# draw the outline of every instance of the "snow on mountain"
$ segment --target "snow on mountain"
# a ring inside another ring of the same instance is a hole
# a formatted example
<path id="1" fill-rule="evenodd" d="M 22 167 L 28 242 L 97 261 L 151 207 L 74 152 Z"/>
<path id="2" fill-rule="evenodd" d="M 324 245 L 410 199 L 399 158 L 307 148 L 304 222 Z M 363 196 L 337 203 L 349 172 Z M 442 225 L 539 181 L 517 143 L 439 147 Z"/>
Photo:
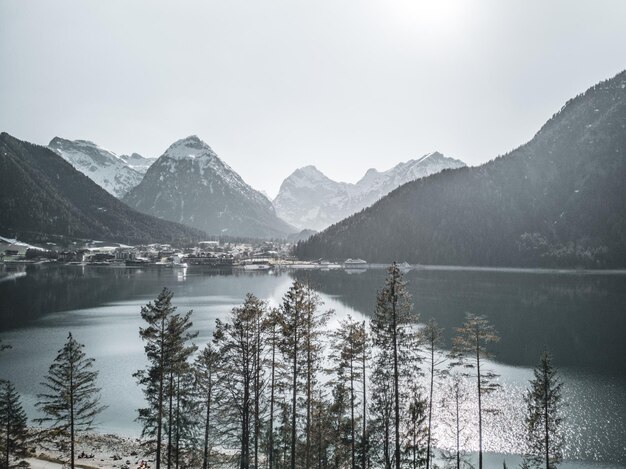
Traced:
<path id="1" fill-rule="evenodd" d="M 274 200 L 276 211 L 281 218 L 300 229 L 309 228 L 321 231 L 327 227 L 369 206 L 402 184 L 449 169 L 465 166 L 463 162 L 445 156 L 438 152 L 433 152 L 416 159 L 401 163 L 386 171 L 380 172 L 372 168 L 355 184 L 333 181 L 312 165 L 298 169 L 284 180 L 277 196 Z"/>
<path id="2" fill-rule="evenodd" d="M 54 137 L 49 144 L 48 147 L 68 162 L 76 169 L 87 176 L 111 194 L 119 198 L 123 197 L 128 191 L 140 183 L 142 179 L 142 173 L 131 166 L 122 158 L 110 151 L 100 147 L 92 142 L 84 140 L 68 140 L 58 137 Z"/>
<path id="3" fill-rule="evenodd" d="M 148 169 L 156 160 L 156 158 L 147 158 L 140 155 L 136 153 L 132 153 L 131 155 L 120 155 L 120 157 L 129 167 L 142 174 L 145 174 Z"/>
<path id="4" fill-rule="evenodd" d="M 247 184 L 232 168 L 222 161 L 210 147 L 196 136 L 191 136 L 173 143 L 166 151 L 148 170 L 142 182 L 125 196 L 124 201 L 140 211 L 165 219 L 182 223 L 202 229 L 211 234 L 221 234 L 235 236 L 266 237 L 282 237 L 296 230 L 277 217 L 271 201 L 264 195 Z"/>

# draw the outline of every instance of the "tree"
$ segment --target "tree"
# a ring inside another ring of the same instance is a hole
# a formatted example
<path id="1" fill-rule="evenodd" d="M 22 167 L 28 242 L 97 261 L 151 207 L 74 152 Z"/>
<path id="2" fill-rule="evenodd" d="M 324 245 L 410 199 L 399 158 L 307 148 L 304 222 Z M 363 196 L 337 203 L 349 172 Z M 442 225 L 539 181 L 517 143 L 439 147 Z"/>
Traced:
<path id="1" fill-rule="evenodd" d="M 225 406 L 230 412 L 230 423 L 231 433 L 240 444 L 239 467 L 245 469 L 251 466 L 251 443 L 254 451 L 254 456 L 258 458 L 257 446 L 259 410 L 256 395 L 260 393 L 262 365 L 259 359 L 264 342 L 259 339 L 263 333 L 266 305 L 252 294 L 248 294 L 242 306 L 233 308 L 227 322 L 217 319 L 213 339 L 214 344 L 219 354 L 221 363 L 219 369 L 220 378 L 226 390 Z M 254 465 L 258 466 L 258 461 L 254 460 Z"/>
<path id="2" fill-rule="evenodd" d="M 192 324 L 190 320 L 191 310 L 185 316 L 175 315 L 176 308 L 172 304 L 173 293 L 165 287 L 155 300 L 142 307 L 141 316 L 148 326 L 140 328 L 139 333 L 145 344 L 144 348 L 148 362 L 148 369 L 138 370 L 134 375 L 142 389 L 148 406 L 138 410 L 138 420 L 142 425 L 142 437 L 153 437 L 149 442 L 155 445 L 155 459 L 156 469 L 161 467 L 163 431 L 166 423 L 168 427 L 168 465 L 171 464 L 171 455 L 173 422 L 174 374 L 184 372 L 186 358 L 195 350 L 185 343 L 195 335 L 188 331 Z M 168 410 L 167 418 L 164 414 Z"/>
<path id="3" fill-rule="evenodd" d="M 333 349 L 331 356 L 334 366 L 335 379 L 342 382 L 343 387 L 347 385 L 349 395 L 350 429 L 350 442 L 351 464 L 352 469 L 356 469 L 356 424 L 355 411 L 357 404 L 356 392 L 357 393 L 356 385 L 359 381 L 364 389 L 366 376 L 363 369 L 366 359 L 367 336 L 365 324 L 356 322 L 349 316 L 344 320 L 340 321 L 339 328 L 335 331 Z M 365 409 L 362 416 L 363 426 L 362 441 L 365 442 Z M 362 397 L 364 403 L 365 396 Z"/>
<path id="4" fill-rule="evenodd" d="M 47 416 L 34 420 L 40 424 L 47 423 L 51 424 L 49 432 L 54 439 L 59 437 L 69 440 L 70 450 L 70 467 L 74 469 L 75 465 L 75 442 L 77 432 L 93 430 L 95 418 L 105 407 L 100 405 L 100 389 L 95 385 L 99 374 L 93 367 L 95 360 L 91 358 L 87 358 L 83 350 L 84 345 L 77 342 L 69 332 L 67 341 L 54 360 L 42 385 L 47 391 L 38 395 L 38 401 L 35 406 Z"/>
<path id="5" fill-rule="evenodd" d="M 415 336 L 411 329 L 418 321 L 417 315 L 412 313 L 412 307 L 402 274 L 395 261 L 389 268 L 384 288 L 378 292 L 375 315 L 371 322 L 373 340 L 377 350 L 378 356 L 376 361 L 377 367 L 373 375 L 383 375 L 387 373 L 387 368 L 391 363 L 391 396 L 386 394 L 389 390 L 382 384 L 375 396 L 382 399 L 390 399 L 393 407 L 394 451 L 394 459 L 395 467 L 399 469 L 401 464 L 400 413 L 403 397 L 400 384 L 401 380 L 418 373 L 417 364 L 418 360 Z M 385 406 L 390 403 L 379 402 L 376 407 L 380 411 L 386 411 Z M 385 438 L 384 447 L 388 447 L 390 435 L 385 430 Z M 385 465 L 389 464 L 389 458 L 387 454 Z"/>
<path id="6" fill-rule="evenodd" d="M 280 310 L 279 319 L 281 326 L 281 351 L 289 365 L 289 370 L 291 381 L 291 469 L 296 469 L 296 459 L 298 403 L 298 381 L 303 382 L 305 411 L 305 466 L 310 466 L 311 449 L 310 428 L 314 389 L 317 382 L 317 374 L 319 366 L 319 357 L 322 346 L 321 339 L 322 328 L 331 312 L 320 312 L 319 309 L 322 304 L 318 295 L 309 287 L 296 280 L 284 296 Z"/>
<path id="7" fill-rule="evenodd" d="M 453 338 L 453 355 L 456 360 L 453 364 L 463 366 L 465 376 L 472 376 L 476 378 L 478 410 L 479 448 L 479 469 L 483 468 L 483 440 L 482 436 L 483 412 L 493 412 L 493 409 L 483 409 L 482 397 L 495 391 L 500 385 L 494 381 L 498 375 L 484 368 L 483 360 L 493 356 L 487 349 L 488 344 L 499 341 L 499 337 L 494 329 L 485 316 L 475 315 L 467 312 L 465 324 L 457 330 L 457 336 Z"/>
<path id="8" fill-rule="evenodd" d="M 531 467 L 544 467 L 548 469 L 556 468 L 562 460 L 562 452 L 563 440 L 561 411 L 563 406 L 562 397 L 563 384 L 556 369 L 552 366 L 552 358 L 548 352 L 544 352 L 540 358 L 540 362 L 533 372 L 534 377 L 530 382 L 530 387 L 527 391 L 525 398 L 527 413 L 525 421 L 527 430 L 528 462 Z"/>
<path id="9" fill-rule="evenodd" d="M 428 408 L 427 442 L 426 459 L 426 468 L 429 469 L 431 461 L 432 431 L 433 399 L 434 389 L 434 380 L 438 371 L 437 367 L 445 362 L 445 358 L 436 358 L 436 352 L 441 344 L 443 329 L 439 327 L 437 323 L 434 319 L 430 319 L 421 331 L 422 342 L 424 345 L 427 356 L 427 362 L 429 366 L 429 385 Z"/>
<path id="10" fill-rule="evenodd" d="M 444 451 L 441 457 L 445 460 L 452 463 L 452 468 L 461 469 L 462 454 L 461 447 L 467 445 L 468 441 L 468 437 L 465 433 L 467 423 L 467 419 L 465 415 L 464 408 L 469 399 L 469 395 L 465 387 L 465 383 L 461 374 L 453 371 L 447 376 L 449 377 L 441 399 L 441 407 L 442 411 L 441 420 L 444 424 L 443 429 L 451 439 L 455 442 L 454 451 Z"/>
<path id="11" fill-rule="evenodd" d="M 218 381 L 217 380 L 217 368 L 219 365 L 219 355 L 211 345 L 207 344 L 197 357 L 194 368 L 195 372 L 197 392 L 204 408 L 203 458 L 202 469 L 209 469 L 211 458 L 211 447 L 210 443 L 211 439 L 211 428 L 214 424 L 211 419 L 214 408 Z"/>
<path id="12" fill-rule="evenodd" d="M 411 391 L 409 405 L 407 411 L 408 417 L 404 448 L 404 453 L 411 469 L 416 469 L 422 467 L 426 461 L 426 452 L 425 448 L 428 433 L 426 407 L 427 409 L 427 401 L 422 395 L 421 389 L 417 385 L 413 385 Z"/>
<path id="13" fill-rule="evenodd" d="M 26 455 L 27 451 L 27 418 L 20 401 L 20 397 L 12 383 L 3 379 L 0 383 L 0 436 L 2 443 L 4 467 L 9 468 L 11 455 L 22 456 Z"/>

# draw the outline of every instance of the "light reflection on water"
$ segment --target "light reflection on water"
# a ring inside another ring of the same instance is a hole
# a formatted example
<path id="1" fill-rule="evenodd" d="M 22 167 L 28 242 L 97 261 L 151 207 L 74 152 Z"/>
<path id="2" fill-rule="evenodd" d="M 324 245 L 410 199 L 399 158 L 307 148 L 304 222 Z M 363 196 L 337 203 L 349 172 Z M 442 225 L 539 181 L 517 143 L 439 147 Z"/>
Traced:
<path id="1" fill-rule="evenodd" d="M 109 407 L 101 416 L 101 430 L 129 434 L 138 434 L 135 409 L 142 405 L 142 396 L 130 375 L 144 365 L 143 346 L 138 335 L 140 307 L 153 298 L 164 285 L 172 288 L 180 311 L 194 310 L 194 326 L 199 333 L 197 344 L 205 344 L 210 338 L 215 320 L 240 303 L 248 290 L 276 306 L 294 277 L 310 281 L 320 292 L 327 308 L 337 311 L 327 326 L 334 329 L 340 319 L 350 314 L 359 321 L 372 312 L 375 292 L 382 284 L 384 272 L 369 272 L 356 276 L 338 272 L 265 275 L 261 274 L 217 275 L 199 272 L 143 271 L 120 269 L 88 269 L 69 272 L 61 268 L 35 271 L 0 285 L 1 338 L 14 346 L 0 356 L 0 377 L 11 379 L 23 395 L 27 411 L 34 416 L 33 406 L 41 379 L 70 329 L 78 340 L 86 344 L 87 354 L 97 359 L 103 398 Z M 522 451 L 524 406 L 523 395 L 531 375 L 530 365 L 534 364 L 548 336 L 552 335 L 557 365 L 568 359 L 563 353 L 570 350 L 571 360 L 561 371 L 565 382 L 567 459 L 589 462 L 604 461 L 620 465 L 626 464 L 626 382 L 621 344 L 615 344 L 612 334 L 626 331 L 612 315 L 624 310 L 625 279 L 568 279 L 546 276 L 539 280 L 509 273 L 498 275 L 461 275 L 451 272 L 433 274 L 422 272 L 407 275 L 415 302 L 423 319 L 434 317 L 450 331 L 454 325 L 459 325 L 465 311 L 486 312 L 503 335 L 497 357 L 506 361 L 491 364 L 492 369 L 500 374 L 501 391 L 487 400 L 502 413 L 486 418 L 485 450 L 496 453 L 516 453 Z M 439 447 L 452 447 L 443 425 L 433 429 Z M 613 366 L 596 373 L 588 364 L 604 361 L 603 352 L 614 361 Z M 475 431 L 468 431 L 467 451 L 478 447 Z M 564 317 L 572 324 L 558 325 L 551 311 Z M 464 408 L 469 419 L 476 414 L 476 410 L 471 402 Z M 494 464 L 501 465 L 501 455 L 492 455 Z M 587 366 L 575 367 L 571 362 L 581 362 Z M 546 323 L 547 332 L 536 325 Z M 540 337 L 536 342 L 531 338 L 537 333 Z M 582 356 L 586 347 L 590 356 Z M 564 329 L 562 336 L 553 332 Z M 525 337 L 522 345 L 518 336 Z"/>

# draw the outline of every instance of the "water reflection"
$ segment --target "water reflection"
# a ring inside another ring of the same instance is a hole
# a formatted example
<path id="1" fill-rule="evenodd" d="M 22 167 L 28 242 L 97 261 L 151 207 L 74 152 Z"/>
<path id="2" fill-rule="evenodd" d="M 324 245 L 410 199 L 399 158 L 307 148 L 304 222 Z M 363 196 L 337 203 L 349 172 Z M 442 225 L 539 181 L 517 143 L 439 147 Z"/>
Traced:
<path id="1" fill-rule="evenodd" d="M 372 313 L 377 292 L 384 280 L 385 270 L 369 270 L 353 276 L 343 271 L 299 271 L 274 274 L 190 269 L 134 269 L 99 267 L 54 267 L 50 266 L 2 272 L 16 275 L 0 283 L 0 337 L 15 347 L 0 356 L 0 376 L 12 379 L 24 397 L 26 407 L 31 414 L 41 378 L 70 328 L 78 339 L 86 343 L 88 353 L 97 360 L 105 402 L 110 406 L 102 417 L 102 430 L 136 435 L 135 410 L 141 405 L 142 397 L 130 375 L 144 364 L 143 345 L 138 338 L 139 308 L 166 286 L 175 290 L 175 304 L 183 311 L 194 309 L 194 327 L 199 333 L 197 343 L 205 343 L 210 339 L 215 320 L 240 303 L 249 291 L 277 306 L 293 278 L 308 282 L 322 294 L 326 307 L 338 311 L 329 328 L 347 313 L 361 319 Z M 555 356 L 555 363 L 562 368 L 569 406 L 567 418 L 568 457 L 586 461 L 607 461 L 619 464 L 626 464 L 626 373 L 624 332 L 626 328 L 626 276 L 564 275 L 499 272 L 437 271 L 420 270 L 405 274 L 413 300 L 423 320 L 433 317 L 446 329 L 448 344 L 454 328 L 461 324 L 466 311 L 488 315 L 502 336 L 502 341 L 494 348 L 498 361 L 493 365 L 500 374 L 504 391 L 495 397 L 495 406 L 506 411 L 489 422 L 487 448 L 495 452 L 519 451 L 523 406 L 521 396 L 540 353 L 547 344 Z M 440 443 L 445 446 L 445 437 L 439 436 Z"/>
<path id="2" fill-rule="evenodd" d="M 448 344 L 455 329 L 462 323 L 466 312 L 487 315 L 501 335 L 502 341 L 492 347 L 499 361 L 515 366 L 534 366 L 540 354 L 546 347 L 553 353 L 556 363 L 563 367 L 586 367 L 626 376 L 626 313 L 626 276 L 553 274 L 467 271 L 438 271 L 420 270 L 410 272 L 405 275 L 415 308 L 423 320 L 434 317 L 444 329 Z M 295 272 L 295 277 L 303 281 L 308 281 L 322 292 L 336 296 L 343 302 L 357 310 L 369 313 L 373 312 L 376 292 L 384 282 L 384 270 L 369 270 L 358 276 L 348 275 L 342 271 L 318 272 Z"/>

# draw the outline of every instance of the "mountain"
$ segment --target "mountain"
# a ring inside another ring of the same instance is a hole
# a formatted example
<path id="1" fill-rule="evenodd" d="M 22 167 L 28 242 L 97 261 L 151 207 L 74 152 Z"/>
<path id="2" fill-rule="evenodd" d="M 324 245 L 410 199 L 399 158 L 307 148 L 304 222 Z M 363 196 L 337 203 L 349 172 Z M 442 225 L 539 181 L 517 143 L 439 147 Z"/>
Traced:
<path id="1" fill-rule="evenodd" d="M 54 137 L 49 144 L 48 147 L 68 162 L 75 168 L 90 178 L 97 184 L 111 194 L 119 198 L 126 194 L 129 190 L 139 184 L 142 178 L 142 172 L 135 169 L 129 165 L 127 161 L 112 152 L 102 148 L 92 142 L 84 140 L 68 140 L 58 137 Z"/>
<path id="2" fill-rule="evenodd" d="M 132 153 L 131 155 L 120 155 L 119 159 L 120 158 L 125 162 L 127 166 L 138 172 L 143 176 L 147 171 L 150 166 L 156 161 L 156 158 L 148 158 L 143 156 L 136 153 Z"/>
<path id="3" fill-rule="evenodd" d="M 464 163 L 458 160 L 446 157 L 436 151 L 420 158 L 399 164 L 387 171 L 381 172 L 371 168 L 356 184 L 332 181 L 312 165 L 298 169 L 284 180 L 274 201 L 274 205 L 279 216 L 296 227 L 321 230 L 369 206 L 404 183 L 436 173 L 445 169 L 463 167 Z"/>
<path id="4" fill-rule="evenodd" d="M 0 133 L 0 231 L 27 240 L 54 235 L 85 239 L 94 239 L 134 244 L 152 242 L 187 242 L 201 239 L 206 235 L 200 231 L 139 213 L 131 209 L 79 171 L 50 149 L 19 140 L 6 133 Z"/>
<path id="5" fill-rule="evenodd" d="M 541 128 L 532 140 L 509 153 L 478 167 L 449 170 L 403 185 L 369 208 L 329 228 L 296 246 L 296 254 L 302 258 L 337 258 L 358 257 L 374 262 L 406 261 L 427 264 L 503 266 L 590 266 L 626 267 L 626 70 L 613 78 L 598 84 L 571 100 Z"/>
<path id="6" fill-rule="evenodd" d="M 213 150 L 196 136 L 192 136 L 173 143 L 166 151 L 147 171 L 141 183 L 127 194 L 123 200 L 129 205 L 140 211 L 161 218 L 186 224 L 203 230 L 212 235 L 222 235 L 265 238 L 274 237 L 283 237 L 296 230 L 278 217 L 269 199 L 245 183 L 239 175 L 219 158 Z"/>

